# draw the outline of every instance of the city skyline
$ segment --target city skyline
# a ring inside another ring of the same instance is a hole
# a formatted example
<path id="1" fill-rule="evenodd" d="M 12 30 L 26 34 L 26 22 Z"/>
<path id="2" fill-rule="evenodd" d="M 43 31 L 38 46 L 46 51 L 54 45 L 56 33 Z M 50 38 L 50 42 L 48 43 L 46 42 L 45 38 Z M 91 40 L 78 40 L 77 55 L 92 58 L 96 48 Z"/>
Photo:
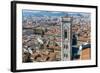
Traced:
<path id="1" fill-rule="evenodd" d="M 33 10 L 29 10 L 23 9 L 22 12 L 22 31 L 23 29 L 22 33 L 23 37 L 22 36 L 23 46 L 23 62 L 38 62 L 53 61 L 57 61 L 80 60 L 85 59 L 83 60 L 91 59 L 90 52 L 91 54 L 90 48 L 91 50 L 91 34 L 90 36 L 91 30 L 91 15 L 90 13 L 80 12 L 68 12 L 50 11 Z M 87 55 L 84 55 L 84 48 L 86 49 Z M 62 47 L 61 45 L 62 43 Z"/>

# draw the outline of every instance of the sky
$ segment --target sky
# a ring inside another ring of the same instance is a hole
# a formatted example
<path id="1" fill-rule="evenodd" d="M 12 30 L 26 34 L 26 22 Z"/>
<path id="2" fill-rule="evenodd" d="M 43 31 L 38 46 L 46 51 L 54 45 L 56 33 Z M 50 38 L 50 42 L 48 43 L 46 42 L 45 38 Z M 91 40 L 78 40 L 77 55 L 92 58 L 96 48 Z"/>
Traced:
<path id="1" fill-rule="evenodd" d="M 90 13 L 86 13 L 78 12 L 67 12 L 53 11 L 47 11 L 33 10 L 29 10 L 23 9 L 22 12 L 23 17 L 27 17 L 32 16 L 37 17 L 50 16 L 54 16 L 58 17 L 65 16 L 79 16 L 80 18 L 80 16 L 88 18 L 90 18 Z"/>

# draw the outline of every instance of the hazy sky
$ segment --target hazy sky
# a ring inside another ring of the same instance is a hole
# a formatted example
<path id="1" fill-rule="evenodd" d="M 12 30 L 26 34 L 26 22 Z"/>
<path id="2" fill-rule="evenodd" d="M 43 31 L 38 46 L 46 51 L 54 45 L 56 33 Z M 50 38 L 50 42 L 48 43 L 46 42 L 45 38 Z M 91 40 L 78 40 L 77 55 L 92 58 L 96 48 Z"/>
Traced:
<path id="1" fill-rule="evenodd" d="M 56 17 L 63 16 L 79 16 L 80 17 L 81 16 L 86 18 L 90 18 L 90 13 L 86 13 L 78 12 L 62 12 L 58 11 L 60 12 L 54 11 L 47 11 L 33 10 L 24 10 L 26 9 L 22 10 L 22 15 L 26 17 L 31 16 L 36 16 L 40 17 L 45 16 L 58 16 Z"/>

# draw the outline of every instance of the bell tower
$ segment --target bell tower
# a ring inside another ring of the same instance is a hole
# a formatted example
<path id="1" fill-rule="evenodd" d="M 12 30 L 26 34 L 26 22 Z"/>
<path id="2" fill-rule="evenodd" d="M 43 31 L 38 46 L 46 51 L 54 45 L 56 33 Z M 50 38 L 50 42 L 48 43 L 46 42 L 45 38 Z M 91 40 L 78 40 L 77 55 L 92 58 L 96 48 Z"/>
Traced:
<path id="1" fill-rule="evenodd" d="M 62 17 L 62 22 L 61 27 L 62 33 L 61 31 L 62 37 L 62 46 L 61 53 L 61 57 L 63 61 L 66 61 L 71 59 L 71 26 L 72 22 L 71 17 Z"/>

